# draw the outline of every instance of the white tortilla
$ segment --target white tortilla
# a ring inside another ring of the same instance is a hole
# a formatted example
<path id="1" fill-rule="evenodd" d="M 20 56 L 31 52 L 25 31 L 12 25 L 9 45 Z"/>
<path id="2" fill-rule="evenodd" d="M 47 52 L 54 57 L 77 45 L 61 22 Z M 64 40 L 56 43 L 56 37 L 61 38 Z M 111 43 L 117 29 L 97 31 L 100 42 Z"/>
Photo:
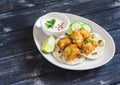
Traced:
<path id="1" fill-rule="evenodd" d="M 105 45 L 105 41 L 102 36 L 97 33 L 91 33 L 94 34 L 94 38 L 93 39 L 97 41 L 102 40 L 103 40 L 104 46 L 101 47 L 99 46 L 96 48 L 95 49 L 92 53 L 88 54 L 88 55 L 83 53 L 84 56 L 89 59 L 95 59 L 100 58 L 103 53 Z M 94 55 L 92 54 L 96 52 L 98 54 L 94 54 Z"/>
<path id="2" fill-rule="evenodd" d="M 58 46 L 56 46 L 56 47 L 52 53 L 53 55 L 59 62 L 70 65 L 75 65 L 81 63 L 85 60 L 85 57 L 83 56 L 82 55 L 79 59 L 78 57 L 71 61 L 68 61 L 64 58 L 67 58 L 63 55 L 63 51 L 62 50 L 60 54 L 59 52 L 60 50 Z"/>
<path id="3" fill-rule="evenodd" d="M 84 58 L 92 59 L 96 59 L 100 57 L 101 57 L 101 56 L 103 53 L 105 45 L 105 40 L 104 40 L 102 36 L 97 33 L 91 33 L 95 35 L 94 40 L 98 41 L 99 40 L 103 40 L 104 44 L 104 46 L 101 47 L 99 46 L 96 48 L 95 49 L 92 53 L 88 54 L 83 53 L 79 56 L 81 57 L 79 59 L 78 57 L 71 61 L 68 61 L 64 58 L 67 58 L 63 55 L 63 51 L 59 49 L 59 48 L 56 44 L 56 46 L 53 52 L 52 53 L 55 58 L 60 62 L 68 65 L 75 65 L 81 63 L 86 59 Z M 66 36 L 67 35 L 64 35 L 60 36 L 60 37 L 56 39 L 56 43 L 57 43 L 59 39 Z M 94 52 L 96 52 L 98 53 L 93 55 Z M 61 51 L 60 53 L 58 52 Z"/>
<path id="4" fill-rule="evenodd" d="M 53 55 L 59 62 L 70 65 L 75 65 L 80 63 L 84 61 L 85 59 L 84 55 L 83 57 L 82 55 L 81 58 L 75 58 L 75 59 L 71 61 L 68 61 L 64 58 L 67 58 L 63 55 L 63 51 L 59 49 L 59 48 L 56 44 L 56 46 L 53 52 L 52 53 Z M 60 36 L 60 37 L 56 39 L 56 43 L 57 43 L 59 39 L 65 37 L 67 35 L 64 35 Z M 57 52 L 60 51 L 61 51 L 61 53 Z"/>

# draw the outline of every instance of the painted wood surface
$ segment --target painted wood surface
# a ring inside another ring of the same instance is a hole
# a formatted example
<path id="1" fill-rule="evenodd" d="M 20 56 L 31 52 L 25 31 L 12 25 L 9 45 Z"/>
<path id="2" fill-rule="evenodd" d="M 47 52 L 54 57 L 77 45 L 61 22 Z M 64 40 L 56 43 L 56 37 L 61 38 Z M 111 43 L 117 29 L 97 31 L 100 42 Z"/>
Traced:
<path id="1" fill-rule="evenodd" d="M 120 0 L 1 0 L 0 3 L 0 85 L 119 85 L 120 83 L 120 28 Z M 72 71 L 59 68 L 49 62 L 40 54 L 35 45 L 32 34 L 33 26 L 34 22 L 35 24 L 36 19 L 42 15 L 53 11 L 64 12 L 68 13 L 72 13 L 77 15 L 82 16 L 91 20 L 102 26 L 104 29 L 108 31 L 113 38 L 115 42 L 116 47 L 116 51 L 115 55 L 111 61 L 105 65 L 101 67 L 94 69 L 86 71 Z"/>

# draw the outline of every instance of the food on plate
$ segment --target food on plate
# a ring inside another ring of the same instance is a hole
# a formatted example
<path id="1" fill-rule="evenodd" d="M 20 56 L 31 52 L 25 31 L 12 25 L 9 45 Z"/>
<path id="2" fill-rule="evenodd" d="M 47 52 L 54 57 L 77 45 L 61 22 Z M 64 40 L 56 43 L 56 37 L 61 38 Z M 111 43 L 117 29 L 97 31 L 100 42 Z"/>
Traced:
<path id="1" fill-rule="evenodd" d="M 87 37 L 88 38 L 84 37 L 84 41 L 81 49 L 86 53 L 88 54 L 92 52 L 94 50 L 95 50 L 96 47 L 98 47 L 98 41 L 97 41 L 93 38 L 93 34 L 91 32 L 91 36 Z M 88 34 L 89 34 L 89 33 L 88 32 Z M 87 34 L 86 33 L 86 35 L 87 35 Z"/>
<path id="2" fill-rule="evenodd" d="M 49 51 L 47 49 L 47 52 L 52 52 L 53 56 L 59 61 L 62 63 L 64 63 L 70 65 L 74 65 L 78 64 L 82 62 L 86 59 L 95 59 L 99 58 L 102 54 L 104 50 L 105 45 L 105 41 L 101 35 L 97 33 L 92 33 L 92 27 L 89 25 L 85 23 L 80 21 L 81 22 L 75 22 L 71 24 L 69 30 L 67 31 L 67 35 L 63 35 L 57 38 L 56 41 L 55 45 L 55 49 L 51 48 L 53 49 Z M 48 48 L 49 50 L 49 45 L 46 46 L 48 47 L 46 48 L 43 43 L 43 53 L 45 49 L 45 53 L 47 48 Z M 53 41 L 51 42 L 55 42 L 53 38 Z M 48 43 L 48 40 L 47 41 Z"/>
<path id="3" fill-rule="evenodd" d="M 45 25 L 47 29 L 52 28 L 53 28 L 54 25 L 56 21 L 55 19 L 50 19 L 52 20 L 46 21 Z"/>
<path id="4" fill-rule="evenodd" d="M 67 45 L 68 45 L 72 43 L 71 39 L 69 38 L 71 37 L 65 36 L 64 38 L 60 38 L 60 39 L 57 44 L 62 51 Z"/>
<path id="5" fill-rule="evenodd" d="M 80 56 L 80 51 L 78 47 L 74 44 L 71 44 L 65 47 L 67 48 L 64 49 L 64 53 L 63 53 L 66 58 L 67 61 L 71 61 L 75 59 L 79 54 Z"/>
<path id="6" fill-rule="evenodd" d="M 98 46 L 98 42 L 97 41 L 93 41 L 91 42 L 85 42 L 82 47 L 81 49 L 86 53 L 88 54 L 92 52 L 94 50 L 96 50 L 94 49 Z"/>
<path id="7" fill-rule="evenodd" d="M 72 30 L 71 36 L 70 36 L 74 44 L 76 44 L 80 49 L 82 45 L 84 39 L 80 32 L 80 30 L 74 30 L 73 32 Z"/>
<path id="8" fill-rule="evenodd" d="M 53 51 L 55 46 L 55 40 L 54 36 L 51 36 L 49 37 L 43 42 L 41 50 L 43 53 L 49 53 Z"/>
<path id="9" fill-rule="evenodd" d="M 77 54 L 73 59 L 74 60 L 68 60 L 68 57 L 65 57 L 63 53 L 65 52 L 63 50 L 59 50 L 61 49 L 56 45 L 56 46 L 53 52 L 52 53 L 56 60 L 57 60 L 62 63 L 69 65 L 75 65 L 80 63 L 84 61 L 85 59 L 86 58 L 82 55 L 79 55 L 78 53 L 80 52 L 76 52 Z M 71 51 L 71 49 L 74 53 L 74 50 L 72 50 L 71 47 L 68 51 L 69 54 Z M 70 57 L 71 57 L 71 56 L 70 55 Z"/>
<path id="10" fill-rule="evenodd" d="M 82 54 L 84 55 L 84 56 L 89 59 L 96 59 L 100 57 L 101 57 L 102 53 L 103 55 L 105 45 L 105 41 L 101 35 L 97 33 L 91 33 L 95 36 L 93 38 L 94 42 L 91 40 L 88 41 L 92 43 L 92 45 L 93 49 L 91 53 L 86 53 L 88 52 Z"/>
<path id="11" fill-rule="evenodd" d="M 80 31 L 81 36 L 82 35 L 84 39 L 92 37 L 91 31 L 90 33 L 88 30 L 83 29 L 81 30 Z"/>
<path id="12" fill-rule="evenodd" d="M 80 21 L 79 21 L 72 23 L 69 27 L 68 32 L 67 30 L 66 34 L 69 35 L 71 34 L 73 30 L 79 30 L 83 29 L 89 31 L 87 32 L 92 32 L 92 27 L 90 25 Z"/>

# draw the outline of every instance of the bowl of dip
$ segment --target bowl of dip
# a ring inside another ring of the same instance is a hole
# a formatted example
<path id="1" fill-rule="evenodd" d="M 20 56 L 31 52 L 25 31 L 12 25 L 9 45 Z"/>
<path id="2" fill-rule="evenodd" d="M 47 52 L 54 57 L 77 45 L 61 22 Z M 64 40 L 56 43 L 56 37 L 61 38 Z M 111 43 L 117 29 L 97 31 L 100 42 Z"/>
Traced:
<path id="1" fill-rule="evenodd" d="M 68 30 L 70 24 L 70 20 L 69 19 L 65 14 L 57 12 L 53 12 L 46 14 L 43 16 L 42 15 L 41 23 L 41 27 L 44 33 L 49 36 L 54 35 L 56 37 L 58 37 L 63 34 Z"/>

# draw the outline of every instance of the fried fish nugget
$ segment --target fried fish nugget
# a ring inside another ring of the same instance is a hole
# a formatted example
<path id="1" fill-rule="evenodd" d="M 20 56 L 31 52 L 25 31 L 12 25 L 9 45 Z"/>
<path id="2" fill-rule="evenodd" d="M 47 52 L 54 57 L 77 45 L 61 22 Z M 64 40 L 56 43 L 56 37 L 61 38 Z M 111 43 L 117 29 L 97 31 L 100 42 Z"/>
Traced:
<path id="1" fill-rule="evenodd" d="M 64 48 L 68 45 L 72 43 L 72 42 L 69 36 L 65 36 L 65 37 L 59 39 L 57 44 L 60 49 L 63 50 L 64 50 Z"/>
<path id="2" fill-rule="evenodd" d="M 92 37 L 91 33 L 88 31 L 83 29 L 81 30 L 80 31 L 80 32 L 84 39 L 91 37 Z"/>
<path id="3" fill-rule="evenodd" d="M 67 46 L 64 50 L 64 55 L 67 59 L 69 61 L 74 60 L 80 53 L 80 51 L 78 47 L 74 44 L 71 44 Z"/>
<path id="4" fill-rule="evenodd" d="M 93 52 L 98 45 L 98 42 L 96 41 L 92 41 L 94 42 L 88 42 L 83 44 L 82 46 L 82 50 L 87 53 L 89 54 L 89 53 Z"/>
<path id="5" fill-rule="evenodd" d="M 83 51 L 89 54 L 90 53 L 94 50 L 94 49 L 91 43 L 90 42 L 86 42 L 88 43 L 83 44 L 82 49 Z"/>
<path id="6" fill-rule="evenodd" d="M 76 30 L 71 33 L 71 37 L 73 41 L 74 45 L 75 43 L 80 49 L 84 39 L 80 32 L 80 30 Z"/>
<path id="7" fill-rule="evenodd" d="M 93 45 L 94 48 L 98 47 L 98 42 L 97 41 L 93 41 L 92 45 Z"/>

